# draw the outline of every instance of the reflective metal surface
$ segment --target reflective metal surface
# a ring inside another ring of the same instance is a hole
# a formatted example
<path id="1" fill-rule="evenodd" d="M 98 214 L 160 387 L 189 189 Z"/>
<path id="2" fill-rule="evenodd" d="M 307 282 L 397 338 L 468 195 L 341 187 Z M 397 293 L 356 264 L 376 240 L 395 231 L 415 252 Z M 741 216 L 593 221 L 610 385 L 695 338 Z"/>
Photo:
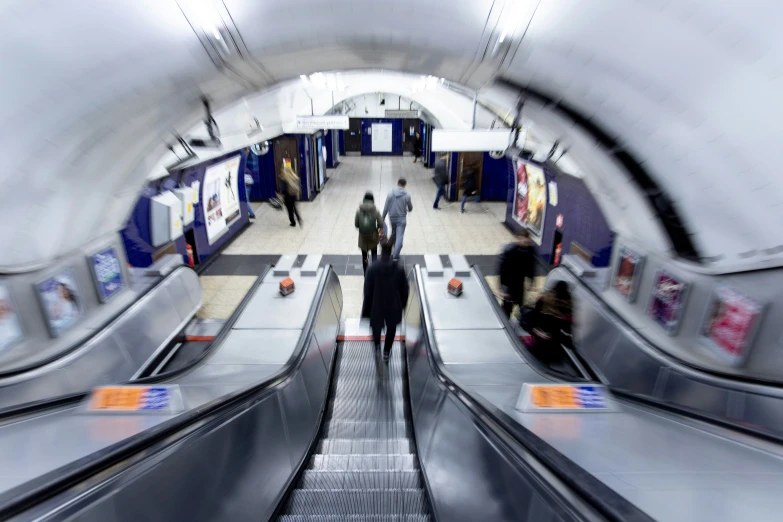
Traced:
<path id="1" fill-rule="evenodd" d="M 725 422 L 745 429 L 749 427 L 778 438 L 783 438 L 783 389 L 745 382 L 712 374 L 690 367 L 659 350 L 631 328 L 594 293 L 589 290 L 575 275 L 565 269 L 559 268 L 551 272 L 547 280 L 548 285 L 560 280 L 566 281 L 571 285 L 575 311 L 575 344 L 580 352 L 598 372 L 602 379 L 613 388 Z"/>
<path id="2" fill-rule="evenodd" d="M 129 308 L 99 334 L 91 338 L 74 352 L 36 370 L 0 380 L 0 409 L 67 394 L 83 392 L 96 386 L 130 380 L 143 364 L 153 358 L 195 314 L 201 304 L 202 298 L 201 285 L 195 272 L 189 268 L 180 267 L 163 280 Z"/>
<path id="3" fill-rule="evenodd" d="M 191 428 L 190 435 L 184 432 L 114 468 L 114 474 L 95 476 L 86 483 L 26 512 L 21 519 L 54 520 L 136 521 L 141 520 L 210 520 L 255 521 L 268 519 L 317 433 L 328 390 L 328 373 L 322 352 L 331 358 L 336 344 L 336 336 L 330 345 L 325 341 L 319 345 L 312 332 L 319 323 L 323 332 L 338 331 L 336 321 L 342 311 L 334 308 L 330 293 L 341 295 L 338 278 L 330 268 L 318 278 L 324 288 L 318 301 L 310 303 L 314 316 L 311 329 L 301 333 L 301 351 L 291 355 L 298 365 L 291 376 L 258 396 L 249 396 L 233 409 Z M 204 385 L 183 384 L 182 389 L 187 402 L 198 401 L 202 404 L 215 399 L 215 394 L 236 393 L 237 387 L 219 383 L 221 378 Z M 233 369 L 266 366 L 262 364 L 206 364 L 216 373 L 221 366 L 230 368 L 225 375 L 232 375 Z M 181 380 L 194 379 L 207 376 L 201 372 L 194 372 Z M 243 332 L 232 343 L 244 344 Z M 323 324 L 322 316 L 336 322 L 331 325 Z M 270 330 L 273 336 L 280 335 L 280 330 Z M 261 380 L 256 372 L 253 383 Z M 262 355 L 269 361 L 269 353 Z"/>

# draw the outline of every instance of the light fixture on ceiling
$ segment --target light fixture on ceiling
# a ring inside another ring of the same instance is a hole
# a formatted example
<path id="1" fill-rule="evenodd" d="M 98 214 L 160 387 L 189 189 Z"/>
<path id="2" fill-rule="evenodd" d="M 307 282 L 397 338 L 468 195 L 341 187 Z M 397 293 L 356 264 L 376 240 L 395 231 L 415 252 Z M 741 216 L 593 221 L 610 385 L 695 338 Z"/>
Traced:
<path id="1" fill-rule="evenodd" d="M 523 0 L 506 0 L 501 13 L 501 20 L 499 24 L 499 33 L 491 54 L 493 58 L 499 55 L 504 55 L 510 49 L 513 37 L 517 31 L 522 16 Z"/>

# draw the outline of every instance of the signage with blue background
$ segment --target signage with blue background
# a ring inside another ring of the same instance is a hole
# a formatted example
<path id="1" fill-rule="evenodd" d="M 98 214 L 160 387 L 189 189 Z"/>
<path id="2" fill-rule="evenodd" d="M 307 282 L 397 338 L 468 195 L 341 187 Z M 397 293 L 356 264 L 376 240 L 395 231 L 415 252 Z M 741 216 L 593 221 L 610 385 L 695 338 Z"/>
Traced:
<path id="1" fill-rule="evenodd" d="M 99 296 L 101 302 L 106 302 L 120 291 L 124 286 L 120 261 L 116 251 L 114 247 L 109 247 L 91 256 L 90 262 Z"/>

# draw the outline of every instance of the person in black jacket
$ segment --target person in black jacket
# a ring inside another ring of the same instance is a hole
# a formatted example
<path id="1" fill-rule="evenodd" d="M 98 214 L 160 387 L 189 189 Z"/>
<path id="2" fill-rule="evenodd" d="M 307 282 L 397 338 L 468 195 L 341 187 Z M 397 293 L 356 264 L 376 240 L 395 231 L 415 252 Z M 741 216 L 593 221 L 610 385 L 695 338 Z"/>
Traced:
<path id="1" fill-rule="evenodd" d="M 423 144 L 421 136 L 417 131 L 413 140 L 414 156 L 414 163 L 416 163 L 419 158 L 422 157 L 422 152 Z M 423 157 L 422 160 L 423 163 Z"/>
<path id="2" fill-rule="evenodd" d="M 386 334 L 383 355 L 384 362 L 388 362 L 396 333 L 397 325 L 401 323 L 403 310 L 407 303 L 409 292 L 408 282 L 403 268 L 392 261 L 391 257 L 395 239 L 393 235 L 381 242 L 381 259 L 376 263 L 371 264 L 365 275 L 364 292 L 364 299 L 361 317 L 370 319 L 373 339 L 376 350 L 380 350 L 381 334 L 385 324 Z"/>
<path id="3" fill-rule="evenodd" d="M 506 314 L 510 318 L 515 304 L 519 306 L 521 313 L 524 300 L 525 284 L 525 278 L 534 278 L 534 253 L 527 229 L 521 229 L 517 234 L 517 241 L 506 246 L 500 257 L 498 271 L 500 275 L 501 295 L 503 299 L 503 308 Z"/>
<path id="4" fill-rule="evenodd" d="M 438 188 L 435 201 L 433 207 L 435 209 L 439 209 L 438 205 L 440 200 L 446 194 L 446 188 L 449 183 L 449 175 L 447 170 L 446 157 L 446 153 L 439 154 L 439 156 L 434 165 L 434 180 Z"/>
<path id="5" fill-rule="evenodd" d="M 474 201 L 478 201 L 479 196 L 478 189 L 477 171 L 473 168 L 468 168 L 463 172 L 462 176 L 463 196 L 461 204 L 461 213 L 465 213 L 465 205 L 469 197 L 473 197 Z"/>

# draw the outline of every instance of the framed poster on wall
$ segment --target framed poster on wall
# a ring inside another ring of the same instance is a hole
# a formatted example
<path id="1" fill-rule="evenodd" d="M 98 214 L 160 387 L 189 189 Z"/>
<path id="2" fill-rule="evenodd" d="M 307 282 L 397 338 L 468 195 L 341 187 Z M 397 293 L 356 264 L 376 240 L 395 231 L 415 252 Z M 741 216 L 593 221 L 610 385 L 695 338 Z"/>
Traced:
<path id="1" fill-rule="evenodd" d="M 92 255 L 89 259 L 94 280 L 100 301 L 104 304 L 124 288 L 123 276 L 120 261 L 116 251 L 114 247 L 108 247 Z"/>
<path id="2" fill-rule="evenodd" d="M 670 336 L 677 333 L 686 302 L 689 285 L 678 277 L 662 269 L 656 274 L 653 284 L 650 301 L 647 311 L 648 316 L 662 327 Z"/>
<path id="3" fill-rule="evenodd" d="M 542 236 L 547 200 L 547 192 L 544 172 L 541 168 L 525 163 L 517 158 L 515 162 L 515 191 L 512 216 L 517 223 L 529 230 L 531 237 L 537 244 L 541 245 Z"/>
<path id="4" fill-rule="evenodd" d="M 223 162 L 213 165 L 206 169 L 203 182 L 202 204 L 208 240 L 210 246 L 228 230 L 229 224 L 240 216 L 238 185 L 239 168 L 242 156 L 235 156 Z"/>
<path id="5" fill-rule="evenodd" d="M 70 269 L 65 269 L 59 273 L 42 281 L 36 285 L 37 293 L 47 321 L 50 333 L 53 337 L 57 337 L 75 325 L 82 317 L 84 312 L 83 307 L 82 295 L 77 285 L 74 272 Z"/>
<path id="6" fill-rule="evenodd" d="M 746 360 L 765 306 L 727 287 L 722 286 L 715 290 L 710 300 L 700 332 L 700 340 L 717 355 L 722 359 L 734 366 L 741 365 Z"/>
<path id="7" fill-rule="evenodd" d="M 21 321 L 19 317 L 17 308 L 8 286 L 4 283 L 0 283 L 0 351 L 4 350 L 14 345 L 23 340 L 24 336 Z"/>
<path id="8" fill-rule="evenodd" d="M 616 290 L 629 302 L 633 302 L 636 297 L 640 277 L 644 261 L 644 257 L 625 245 L 619 247 L 615 271 L 612 280 L 612 286 Z"/>

